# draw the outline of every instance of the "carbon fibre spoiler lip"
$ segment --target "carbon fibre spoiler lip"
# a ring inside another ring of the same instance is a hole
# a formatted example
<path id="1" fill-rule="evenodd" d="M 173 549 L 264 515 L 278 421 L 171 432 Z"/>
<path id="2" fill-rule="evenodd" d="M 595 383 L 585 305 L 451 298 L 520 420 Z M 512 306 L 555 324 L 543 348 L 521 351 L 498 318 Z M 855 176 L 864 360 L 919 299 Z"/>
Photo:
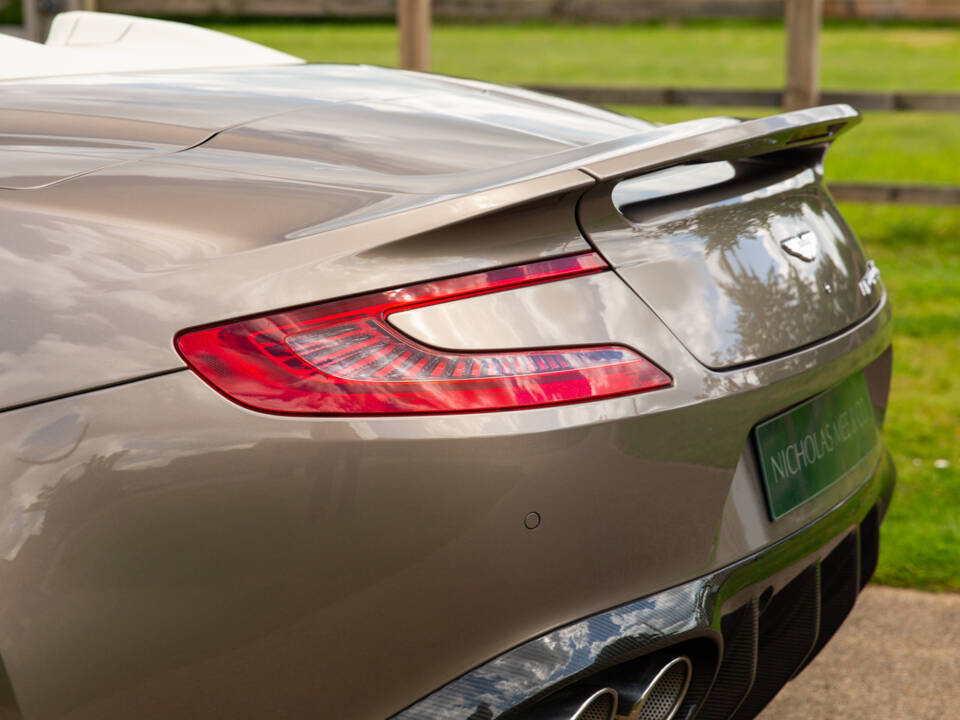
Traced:
<path id="1" fill-rule="evenodd" d="M 836 104 L 789 112 L 747 121 L 672 140 L 591 160 L 581 165 L 579 169 L 599 181 L 616 180 L 691 161 L 706 162 L 754 157 L 809 146 L 830 144 L 841 134 L 860 122 L 861 114 L 847 104 Z"/>

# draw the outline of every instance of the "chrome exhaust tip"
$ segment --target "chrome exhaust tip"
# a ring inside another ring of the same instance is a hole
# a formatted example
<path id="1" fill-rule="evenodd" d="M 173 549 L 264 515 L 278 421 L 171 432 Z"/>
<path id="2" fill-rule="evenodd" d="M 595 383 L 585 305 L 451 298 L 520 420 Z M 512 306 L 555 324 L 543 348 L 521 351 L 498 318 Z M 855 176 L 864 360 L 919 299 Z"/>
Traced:
<path id="1" fill-rule="evenodd" d="M 613 720 L 617 710 L 618 698 L 617 692 L 611 688 L 603 688 L 590 696 L 576 711 L 569 720 Z"/>
<path id="2" fill-rule="evenodd" d="M 685 656 L 680 656 L 666 663 L 648 681 L 649 675 L 633 687 L 640 691 L 638 696 L 628 708 L 624 706 L 623 713 L 616 716 L 617 720 L 672 720 L 680 708 L 688 692 L 692 676 L 692 662 Z"/>

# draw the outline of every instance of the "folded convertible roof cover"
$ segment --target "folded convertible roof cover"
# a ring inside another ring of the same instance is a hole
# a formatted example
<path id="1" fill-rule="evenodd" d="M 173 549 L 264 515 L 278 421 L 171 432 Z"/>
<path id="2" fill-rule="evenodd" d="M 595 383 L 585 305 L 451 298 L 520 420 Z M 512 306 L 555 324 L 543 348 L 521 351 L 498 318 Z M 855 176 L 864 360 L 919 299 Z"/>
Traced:
<path id="1" fill-rule="evenodd" d="M 0 80 L 99 73 L 200 68 L 302 64 L 304 60 L 230 35 L 181 23 L 106 13 L 77 11 L 58 14 L 54 20 L 45 44 L 0 34 L 0 55 L 5 59 L 0 68 Z"/>

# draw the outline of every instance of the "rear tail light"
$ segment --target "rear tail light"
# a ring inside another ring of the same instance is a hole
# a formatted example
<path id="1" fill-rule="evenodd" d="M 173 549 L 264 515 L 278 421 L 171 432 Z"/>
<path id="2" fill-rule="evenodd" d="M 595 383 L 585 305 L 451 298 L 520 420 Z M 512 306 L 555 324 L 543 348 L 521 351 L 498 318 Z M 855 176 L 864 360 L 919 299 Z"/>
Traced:
<path id="1" fill-rule="evenodd" d="M 225 397 L 257 411 L 299 415 L 371 415 L 464 412 L 543 406 L 639 392 L 671 384 L 669 376 L 630 348 L 617 345 L 473 352 L 455 352 L 425 346 L 402 334 L 386 320 L 394 312 L 532 284 L 568 278 L 607 269 L 605 262 L 595 253 L 585 253 L 328 302 L 181 333 L 175 344 L 190 367 Z"/>

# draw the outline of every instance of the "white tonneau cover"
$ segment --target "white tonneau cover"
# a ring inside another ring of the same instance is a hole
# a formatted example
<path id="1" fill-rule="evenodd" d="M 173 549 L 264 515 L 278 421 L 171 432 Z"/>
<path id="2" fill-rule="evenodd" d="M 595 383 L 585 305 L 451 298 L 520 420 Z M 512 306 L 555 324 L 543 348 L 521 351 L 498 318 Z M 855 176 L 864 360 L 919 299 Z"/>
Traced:
<path id="1" fill-rule="evenodd" d="M 0 80 L 102 73 L 223 67 L 260 66 L 301 64 L 303 60 L 249 41 L 207 29 L 180 23 L 105 13 L 76 11 L 56 15 L 45 45 L 0 33 Z"/>

